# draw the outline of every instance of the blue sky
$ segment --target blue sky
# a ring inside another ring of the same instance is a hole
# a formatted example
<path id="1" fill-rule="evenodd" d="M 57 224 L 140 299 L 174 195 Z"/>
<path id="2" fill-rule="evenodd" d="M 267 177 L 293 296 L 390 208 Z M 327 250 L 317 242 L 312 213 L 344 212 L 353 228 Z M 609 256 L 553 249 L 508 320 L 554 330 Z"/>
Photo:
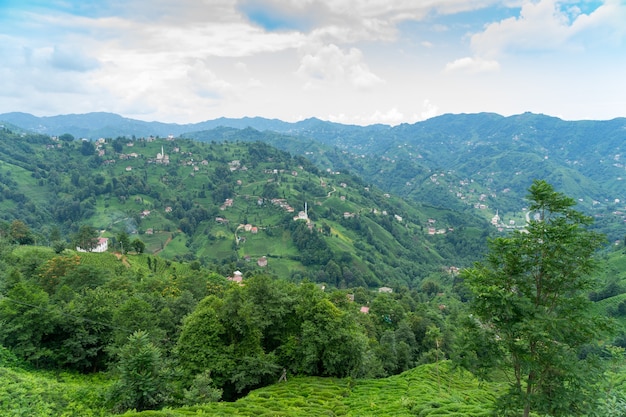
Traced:
<path id="1" fill-rule="evenodd" d="M 445 113 L 494 112 L 505 115 L 531 112 L 548 114 L 570 120 L 626 118 L 626 2 L 622 0 L 593 1 L 519 0 L 119 0 L 0 0 L 0 112 L 20 111 L 42 116 L 107 110 L 137 119 L 184 123 L 224 117 L 259 116 L 294 121 L 310 117 L 355 124 L 387 123 L 412 123 Z"/>

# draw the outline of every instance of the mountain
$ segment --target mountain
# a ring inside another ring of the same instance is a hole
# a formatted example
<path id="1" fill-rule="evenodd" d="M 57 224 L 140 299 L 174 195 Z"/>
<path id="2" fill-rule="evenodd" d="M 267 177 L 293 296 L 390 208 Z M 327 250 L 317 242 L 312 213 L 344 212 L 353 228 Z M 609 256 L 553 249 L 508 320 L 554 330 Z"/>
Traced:
<path id="1" fill-rule="evenodd" d="M 170 135 L 178 136 L 184 133 L 208 130 L 221 127 L 240 129 L 251 128 L 261 131 L 273 131 L 287 134 L 317 136 L 328 141 L 347 134 L 352 136 L 373 130 L 385 130 L 390 128 L 384 125 L 375 125 L 366 127 L 346 125 L 324 121 L 313 118 L 294 123 L 258 117 L 246 117 L 238 119 L 223 117 L 198 123 L 184 124 L 149 122 L 126 118 L 113 113 L 99 112 L 92 113 L 37 117 L 26 113 L 15 112 L 0 114 L 0 120 L 20 127 L 28 131 L 56 136 L 68 133 L 78 138 L 84 138 L 95 140 L 102 137 L 106 138 L 125 137 L 144 137 L 153 136 L 166 137 Z"/>
<path id="2" fill-rule="evenodd" d="M 622 145 L 626 137 L 626 118 L 603 121 L 566 121 L 550 116 L 528 113 L 507 117 L 492 113 L 441 115 L 416 124 L 356 126 L 327 122 L 313 118 L 294 123 L 256 117 L 237 119 L 221 118 L 194 124 L 183 125 L 138 121 L 107 113 L 96 113 L 38 118 L 24 113 L 0 114 L 0 119 L 29 131 L 58 135 L 68 132 L 77 137 L 97 138 L 175 136 L 209 142 L 240 141 L 262 141 L 292 154 L 304 156 L 322 170 L 345 172 L 355 175 L 365 182 L 414 203 L 450 210 L 462 216 L 479 214 L 488 222 L 498 215 L 501 227 L 517 226 L 524 223 L 526 214 L 524 198 L 528 185 L 535 179 L 545 179 L 566 194 L 576 198 L 584 210 L 595 217 L 598 224 L 611 240 L 621 239 L 622 233 L 618 226 L 624 220 L 619 213 L 625 212 L 626 190 L 623 183 L 625 166 Z"/>
<path id="3" fill-rule="evenodd" d="M 459 213 L 482 212 L 487 221 L 499 216 L 502 228 L 525 223 L 525 197 L 527 188 L 533 179 L 545 179 L 563 192 L 577 199 L 581 207 L 596 220 L 611 240 L 621 239 L 622 232 L 618 226 L 625 218 L 620 214 L 625 211 L 626 189 L 623 182 L 626 165 L 622 146 L 626 138 L 626 119 L 622 118 L 606 121 L 564 121 L 557 118 L 529 113 L 508 117 L 488 113 L 478 114 L 445 115 L 412 125 L 406 124 L 391 128 L 378 126 L 360 128 L 344 127 L 333 124 L 314 124 L 308 129 L 290 133 L 238 131 L 224 128 L 183 134 L 196 140 L 259 140 L 295 154 L 304 155 L 323 169 L 346 171 L 361 177 L 364 181 L 413 202 L 452 210 Z"/>
<path id="4" fill-rule="evenodd" d="M 422 280 L 449 267 L 468 265 L 483 251 L 486 221 L 475 215 L 461 216 L 449 209 L 436 209 L 405 201 L 368 184 L 348 172 L 321 170 L 302 156 L 292 156 L 258 140 L 277 134 L 252 130 L 229 130 L 224 128 L 219 131 L 237 134 L 234 141 L 204 143 L 187 139 L 103 139 L 96 141 L 70 141 L 37 134 L 16 134 L 6 129 L 0 131 L 0 218 L 8 224 L 19 218 L 36 232 L 32 240 L 50 243 L 51 230 L 58 228 L 65 237 L 76 233 L 79 225 L 86 224 L 104 232 L 103 236 L 113 238 L 124 232 L 144 240 L 147 251 L 169 259 L 192 261 L 215 265 L 227 276 L 237 269 L 243 272 L 265 267 L 278 275 L 329 283 L 335 286 L 419 286 Z M 112 241 L 111 246 L 117 249 L 120 245 Z"/>

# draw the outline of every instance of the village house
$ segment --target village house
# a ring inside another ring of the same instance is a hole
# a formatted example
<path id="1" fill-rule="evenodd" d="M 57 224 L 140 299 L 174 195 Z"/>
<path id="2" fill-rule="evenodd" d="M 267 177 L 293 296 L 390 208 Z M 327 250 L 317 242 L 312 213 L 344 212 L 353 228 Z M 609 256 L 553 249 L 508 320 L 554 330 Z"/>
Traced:
<path id="1" fill-rule="evenodd" d="M 267 257 L 263 256 L 257 260 L 257 263 L 259 267 L 266 267 L 268 263 Z"/>
<path id="2" fill-rule="evenodd" d="M 241 272 L 237 270 L 235 271 L 234 271 L 232 276 L 227 277 L 228 280 L 239 284 L 239 285 L 243 285 L 243 277 Z"/>

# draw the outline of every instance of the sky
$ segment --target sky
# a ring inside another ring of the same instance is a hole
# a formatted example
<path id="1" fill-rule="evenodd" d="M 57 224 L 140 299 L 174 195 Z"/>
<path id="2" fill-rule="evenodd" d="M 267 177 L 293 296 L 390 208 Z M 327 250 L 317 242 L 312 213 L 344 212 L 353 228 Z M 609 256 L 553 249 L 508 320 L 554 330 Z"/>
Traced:
<path id="1" fill-rule="evenodd" d="M 541 113 L 569 120 L 626 118 L 626 0 L 499 0 L 0 0 L 0 113 L 18 111 L 44 116 L 102 111 L 147 121 L 190 123 L 225 117 L 267 117 L 293 122 L 312 117 L 341 123 L 362 125 L 413 123 L 446 113 L 494 112 L 505 116 L 527 112 Z"/>

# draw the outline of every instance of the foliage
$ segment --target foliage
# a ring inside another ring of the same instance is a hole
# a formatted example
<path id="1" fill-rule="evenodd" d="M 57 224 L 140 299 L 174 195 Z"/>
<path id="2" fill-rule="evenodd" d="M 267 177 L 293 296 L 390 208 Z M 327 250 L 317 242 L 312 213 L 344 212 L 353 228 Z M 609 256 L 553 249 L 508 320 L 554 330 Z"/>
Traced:
<path id="1" fill-rule="evenodd" d="M 138 254 L 144 253 L 145 249 L 145 243 L 139 239 L 137 238 L 131 242 L 130 246 L 134 249 L 136 253 L 140 253 Z"/>
<path id="2" fill-rule="evenodd" d="M 581 358 L 581 349 L 584 345 L 598 341 L 608 326 L 606 319 L 588 314 L 591 306 L 587 296 L 594 284 L 591 274 L 595 265 L 593 255 L 603 241 L 601 236 L 585 228 L 590 222 L 589 218 L 572 209 L 573 200 L 555 191 L 546 181 L 534 181 L 529 190 L 530 210 L 534 217 L 523 232 L 515 232 L 507 237 L 492 239 L 486 261 L 465 272 L 465 278 L 474 294 L 473 309 L 482 325 L 492 330 L 507 355 L 508 369 L 513 374 L 513 381 L 507 394 L 501 398 L 500 405 L 507 413 L 523 411 L 523 416 L 528 416 L 531 410 L 555 416 L 585 415 L 593 405 L 593 384 L 600 375 L 597 362 L 592 355 Z"/>
<path id="3" fill-rule="evenodd" d="M 259 275 L 246 280 L 246 287 L 233 286 L 227 290 L 221 299 L 215 296 L 206 297 L 184 322 L 176 350 L 180 365 L 188 375 L 196 375 L 208 369 L 217 387 L 223 388 L 225 397 L 229 398 L 256 387 L 266 385 L 276 380 L 282 366 L 292 373 L 311 375 L 346 376 L 357 372 L 360 368 L 366 345 L 362 331 L 354 316 L 338 309 L 320 290 L 311 284 L 306 284 L 299 287 L 283 282 L 273 282 L 266 276 Z"/>
<path id="4" fill-rule="evenodd" d="M 120 376 L 118 380 L 111 388 L 110 398 L 114 403 L 114 410 L 123 411 L 127 409 L 135 409 L 139 411 L 159 408 L 165 401 L 165 395 L 167 395 L 166 382 L 163 369 L 163 361 L 160 350 L 150 342 L 147 333 L 139 331 L 129 336 L 127 345 L 123 346 L 119 354 L 119 361 L 117 367 Z"/>
<path id="5" fill-rule="evenodd" d="M 104 417 L 110 415 L 106 408 L 105 394 L 110 382 L 100 376 L 85 377 L 63 372 L 47 373 L 29 371 L 15 367 L 6 367 L 6 365 L 0 365 L 0 415 L 6 416 L 75 417 Z"/>
<path id="6" fill-rule="evenodd" d="M 97 230 L 93 227 L 88 225 L 81 225 L 79 230 L 73 239 L 75 245 L 85 251 L 89 252 L 96 248 L 98 244 L 98 234 Z"/>
<path id="7" fill-rule="evenodd" d="M 397 376 L 376 380 L 368 379 L 304 377 L 289 378 L 287 382 L 277 384 L 251 392 L 248 396 L 235 402 L 224 402 L 200 405 L 195 407 L 152 413 L 153 417 L 182 416 L 194 413 L 223 416 L 231 415 L 280 416 L 292 417 L 340 415 L 349 416 L 433 416 L 486 417 L 492 415 L 490 407 L 501 388 L 500 384 L 482 384 L 468 372 L 455 370 L 450 362 L 441 362 L 438 376 L 434 365 L 423 365 Z M 129 416 L 148 416 L 144 413 L 128 413 Z"/>
<path id="8" fill-rule="evenodd" d="M 185 405 L 190 406 L 219 401 L 222 395 L 222 390 L 214 387 L 213 381 L 210 375 L 210 371 L 205 371 L 195 376 L 194 380 L 190 388 L 184 392 L 184 399 Z"/>

